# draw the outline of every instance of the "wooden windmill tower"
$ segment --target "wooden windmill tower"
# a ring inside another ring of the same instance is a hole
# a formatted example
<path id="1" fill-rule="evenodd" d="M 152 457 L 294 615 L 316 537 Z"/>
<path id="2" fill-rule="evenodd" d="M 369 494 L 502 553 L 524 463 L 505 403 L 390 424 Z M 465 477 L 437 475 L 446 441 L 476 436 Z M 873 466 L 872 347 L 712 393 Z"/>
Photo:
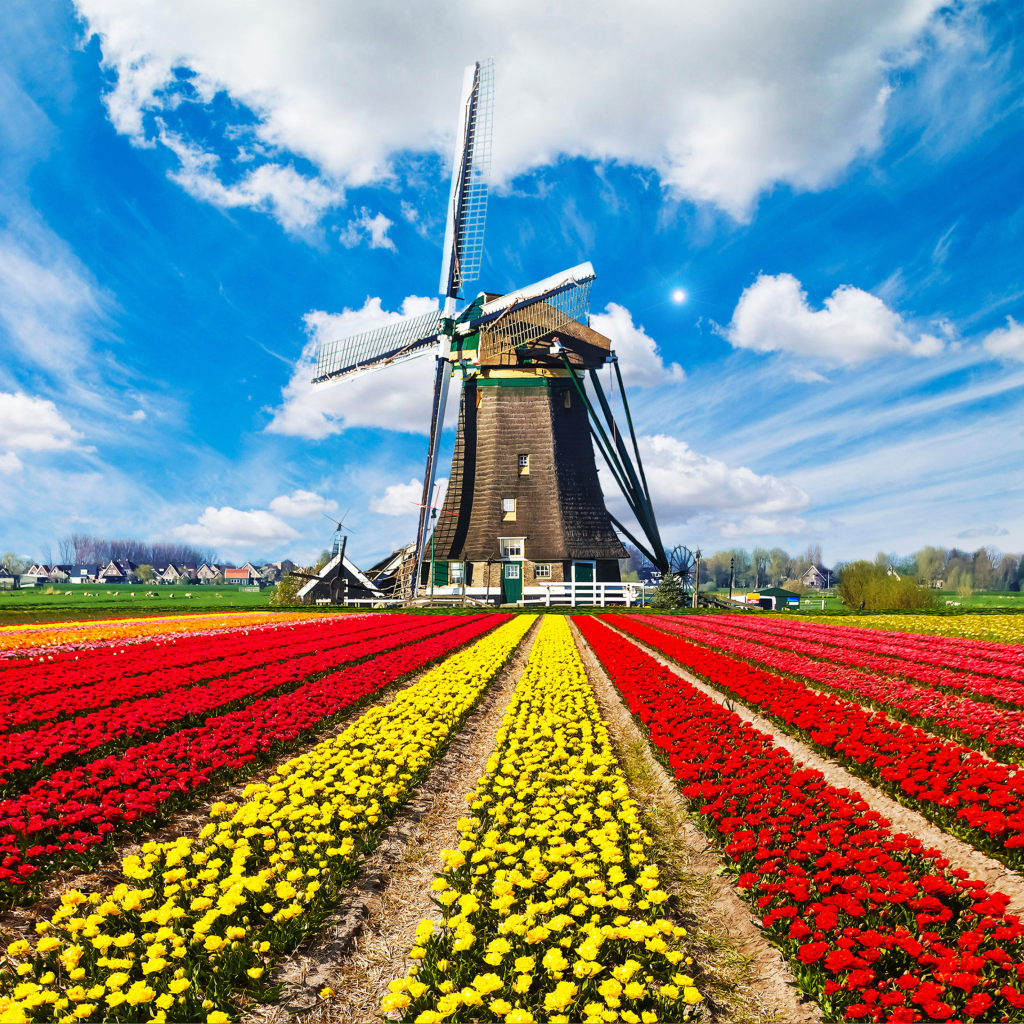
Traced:
<path id="1" fill-rule="evenodd" d="M 588 262 L 509 294 L 480 293 L 461 308 L 465 285 L 479 278 L 490 162 L 493 62 L 489 60 L 466 68 L 442 264 L 440 309 L 355 336 L 321 344 L 313 385 L 326 386 L 427 353 L 435 354 L 435 382 L 421 516 L 409 582 L 411 597 L 427 583 L 428 565 L 433 565 L 433 584 L 493 588 L 506 602 L 519 599 L 523 586 L 541 581 L 618 582 L 618 559 L 626 555 L 616 527 L 666 573 L 670 570 L 656 525 L 627 406 L 623 407 L 635 464 L 596 375 L 597 369 L 611 362 L 621 391 L 622 381 L 609 339 L 589 328 L 589 294 L 596 274 Z M 462 386 L 456 443 L 447 493 L 433 537 L 433 561 L 424 563 L 428 519 L 450 378 L 458 372 Z M 596 443 L 648 542 L 644 545 L 606 510 L 593 449 Z M 588 373 L 597 405 L 583 384 Z"/>

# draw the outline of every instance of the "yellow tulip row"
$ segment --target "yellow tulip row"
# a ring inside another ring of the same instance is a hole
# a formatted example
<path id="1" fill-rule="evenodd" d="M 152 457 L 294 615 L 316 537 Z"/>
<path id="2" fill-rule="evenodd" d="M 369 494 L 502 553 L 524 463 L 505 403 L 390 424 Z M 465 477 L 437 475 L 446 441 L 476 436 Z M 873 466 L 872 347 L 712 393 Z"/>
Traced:
<path id="1" fill-rule="evenodd" d="M 1024 615 L 1012 614 L 965 614 L 953 616 L 915 615 L 855 615 L 840 617 L 802 617 L 800 621 L 814 621 L 827 625 L 839 625 L 954 637 L 976 640 L 1012 644 L 1024 644 Z"/>
<path id="2" fill-rule="evenodd" d="M 361 856 L 375 844 L 388 820 L 421 781 L 536 619 L 521 615 L 434 668 L 388 704 L 368 711 L 338 736 L 285 763 L 266 783 L 247 786 L 241 804 L 215 804 L 197 842 L 185 837 L 166 844 L 149 843 L 123 861 L 124 882 L 106 896 L 69 892 L 50 922 L 40 922 L 35 949 L 25 940 L 8 946 L 8 966 L 0 972 L 0 1021 L 152 1020 L 225 1022 L 237 1017 L 237 996 L 271 999 L 278 990 L 267 984 L 275 953 L 292 949 L 303 936 L 320 926 L 337 899 L 339 889 L 356 874 Z"/>
<path id="3" fill-rule="evenodd" d="M 195 614 L 176 616 L 23 624 L 0 626 L 0 651 L 22 650 L 59 645 L 70 645 L 109 640 L 127 640 L 186 632 L 192 633 L 223 629 L 284 623 L 310 617 L 316 613 L 304 612 L 275 613 L 271 612 L 244 611 L 224 614 Z"/>
<path id="4" fill-rule="evenodd" d="M 443 1021 L 565 1022 L 571 1021 L 681 1022 L 699 1017 L 702 997 L 686 970 L 685 929 L 673 926 L 664 913 L 667 894 L 659 888 L 657 869 L 646 853 L 651 840 L 640 824 L 637 804 L 631 799 L 565 618 L 548 616 L 542 623 L 529 663 L 506 714 L 485 776 L 469 799 L 473 816 L 458 823 L 462 838 L 456 850 L 442 851 L 444 866 L 432 886 L 442 923 L 427 919 L 418 926 L 409 974 L 392 981 L 381 1012 L 400 1011 L 402 1020 L 430 1024 Z"/>

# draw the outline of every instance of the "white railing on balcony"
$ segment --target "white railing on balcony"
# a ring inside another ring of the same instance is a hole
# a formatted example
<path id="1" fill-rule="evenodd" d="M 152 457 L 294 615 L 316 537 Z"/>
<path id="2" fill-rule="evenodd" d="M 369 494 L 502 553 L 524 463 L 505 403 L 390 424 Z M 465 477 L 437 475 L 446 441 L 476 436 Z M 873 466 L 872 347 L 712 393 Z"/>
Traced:
<path id="1" fill-rule="evenodd" d="M 521 599 L 517 603 L 521 606 L 635 606 L 646 604 L 653 595 L 655 588 L 641 583 L 595 583 L 552 582 L 523 587 Z M 424 598 L 433 598 L 449 603 L 464 596 L 478 602 L 497 605 L 502 603 L 500 588 L 496 586 L 490 588 L 446 586 L 434 588 L 432 596 L 428 586 L 423 593 Z"/>
<path id="2" fill-rule="evenodd" d="M 598 607 L 619 606 L 642 606 L 649 603 L 656 588 L 642 583 L 594 583 L 550 582 L 524 587 L 518 605 L 526 607 L 539 606 L 594 606 Z M 449 585 L 442 587 L 424 587 L 421 600 L 446 605 L 459 604 L 464 597 L 471 603 L 501 605 L 502 597 L 499 587 L 463 587 Z M 394 606 L 404 603 L 401 599 L 343 598 L 342 605 L 369 607 Z M 316 605 L 330 604 L 330 598 L 317 598 Z"/>

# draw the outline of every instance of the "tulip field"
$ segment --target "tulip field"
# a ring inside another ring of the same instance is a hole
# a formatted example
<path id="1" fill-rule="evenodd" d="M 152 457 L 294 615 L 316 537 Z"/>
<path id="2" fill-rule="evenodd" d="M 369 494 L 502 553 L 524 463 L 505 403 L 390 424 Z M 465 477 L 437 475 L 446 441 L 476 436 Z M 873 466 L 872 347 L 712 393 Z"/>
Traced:
<path id="1" fill-rule="evenodd" d="M 0 899 L 8 909 L 0 970 L 0 1021 L 253 1021 L 281 999 L 281 964 L 328 926 L 333 912 L 457 739 L 483 714 L 494 722 L 460 818 L 452 818 L 429 885 L 408 896 L 419 909 L 373 1003 L 382 1018 L 396 1022 L 676 1022 L 729 1020 L 657 842 L 609 699 L 621 703 L 712 853 L 719 876 L 782 957 L 793 989 L 828 1022 L 1024 1021 L 1024 925 L 1012 910 L 1024 888 L 1024 650 L 1012 629 L 1005 640 L 848 625 L 764 614 L 314 614 L 298 611 L 29 625 L 0 629 Z M 855 784 L 835 785 L 800 756 L 845 769 Z M 336 991 L 326 986 L 314 1007 L 316 1021 L 331 1021 Z M 954 843 L 940 851 L 919 834 L 927 821 Z M 908 814 L 896 824 L 876 807 L 895 800 Z M 995 865 L 984 881 L 966 863 Z"/>

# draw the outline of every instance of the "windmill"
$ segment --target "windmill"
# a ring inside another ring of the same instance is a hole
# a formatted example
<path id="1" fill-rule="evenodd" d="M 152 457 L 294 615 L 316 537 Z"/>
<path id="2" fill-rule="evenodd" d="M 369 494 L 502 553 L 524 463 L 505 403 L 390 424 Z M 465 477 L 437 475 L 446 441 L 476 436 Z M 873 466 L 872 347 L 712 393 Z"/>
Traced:
<path id="1" fill-rule="evenodd" d="M 439 309 L 360 334 L 320 344 L 313 383 L 318 389 L 431 353 L 435 358 L 430 431 L 418 527 L 409 580 L 410 597 L 419 591 L 450 378 L 459 372 L 462 386 L 455 452 L 442 517 L 431 535 L 443 562 L 460 564 L 464 583 L 472 573 L 483 573 L 489 589 L 494 551 L 498 551 L 503 597 L 516 600 L 525 578 L 597 582 L 600 575 L 618 581 L 618 559 L 626 555 L 613 524 L 665 572 L 669 567 L 652 509 L 619 368 L 609 340 L 589 327 L 589 297 L 595 274 L 591 263 L 584 263 L 507 294 L 483 292 L 467 300 L 464 286 L 478 279 L 482 258 L 490 166 L 494 61 L 486 59 L 465 69 L 441 267 Z M 594 456 L 595 443 L 649 543 L 645 546 L 606 511 Z M 635 464 L 595 371 L 611 363 L 621 394 Z M 583 373 L 588 372 L 605 423 L 584 388 Z"/>

